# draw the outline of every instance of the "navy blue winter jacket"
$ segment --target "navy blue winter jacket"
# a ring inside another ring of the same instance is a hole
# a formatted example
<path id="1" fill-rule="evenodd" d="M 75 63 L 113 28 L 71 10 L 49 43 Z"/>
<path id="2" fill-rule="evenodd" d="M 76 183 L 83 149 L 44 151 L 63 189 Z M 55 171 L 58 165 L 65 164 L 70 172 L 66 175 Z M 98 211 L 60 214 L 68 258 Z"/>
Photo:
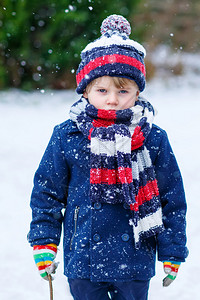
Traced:
<path id="1" fill-rule="evenodd" d="M 59 244 L 61 235 L 62 223 L 64 228 L 64 274 L 70 278 L 88 278 L 92 281 L 127 281 L 132 279 L 139 280 L 149 280 L 155 273 L 155 265 L 156 251 L 158 255 L 158 260 L 173 260 L 183 262 L 187 255 L 185 225 L 186 204 L 181 175 L 174 155 L 171 148 L 165 131 L 154 125 L 146 141 L 146 146 L 149 151 L 155 170 L 162 203 L 163 217 L 165 231 L 157 236 L 144 240 L 140 249 L 135 250 L 132 226 L 128 225 L 131 217 L 130 209 L 126 205 L 120 204 L 113 205 L 96 203 L 91 205 L 89 197 L 89 191 L 90 185 L 89 180 L 90 174 L 89 159 L 90 153 L 89 142 L 71 120 L 67 121 L 55 127 L 54 131 L 34 178 L 34 186 L 31 199 L 31 205 L 33 217 L 28 238 L 31 245 L 52 243 Z"/>

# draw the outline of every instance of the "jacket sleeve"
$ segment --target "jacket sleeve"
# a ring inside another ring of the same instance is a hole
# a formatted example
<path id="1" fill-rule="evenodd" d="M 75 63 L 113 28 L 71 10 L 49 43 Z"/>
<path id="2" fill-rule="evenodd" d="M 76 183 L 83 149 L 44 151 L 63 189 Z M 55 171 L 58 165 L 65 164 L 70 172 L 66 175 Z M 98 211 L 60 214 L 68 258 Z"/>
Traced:
<path id="1" fill-rule="evenodd" d="M 58 127 L 55 127 L 53 134 L 48 145 L 34 177 L 34 185 L 31 197 L 32 219 L 28 236 L 28 240 L 31 246 L 39 244 L 43 245 L 49 243 L 59 244 L 63 218 L 61 210 L 66 206 L 67 189 L 69 174 L 69 169 L 64 156 L 64 153 L 61 146 L 61 140 Z"/>
<path id="2" fill-rule="evenodd" d="M 163 219 L 165 230 L 159 234 L 157 239 L 158 251 L 158 261 L 173 260 L 177 261 L 184 262 L 188 254 L 188 251 L 186 245 L 186 202 L 182 179 L 180 171 L 175 157 L 170 145 L 166 132 L 162 131 L 163 133 L 157 157 L 156 156 L 155 165 L 156 177 L 158 181 L 158 185 L 159 189 L 162 207 Z"/>

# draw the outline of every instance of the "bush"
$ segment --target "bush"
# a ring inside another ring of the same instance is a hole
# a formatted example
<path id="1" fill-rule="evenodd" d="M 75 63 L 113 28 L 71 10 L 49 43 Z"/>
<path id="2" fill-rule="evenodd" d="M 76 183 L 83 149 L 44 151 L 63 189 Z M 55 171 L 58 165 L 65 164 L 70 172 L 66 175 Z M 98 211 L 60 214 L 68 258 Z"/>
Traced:
<path id="1" fill-rule="evenodd" d="M 100 35 L 99 30 L 102 20 L 107 16 L 114 13 L 121 14 L 129 19 L 140 0 L 135 1 L 125 0 L 79 0 L 75 1 L 63 0 L 56 1 L 54 0 L 3 0 L 2 9 L 0 13 L 0 88 L 15 87 L 26 89 L 37 88 L 71 88 L 74 83 L 75 75 L 74 73 L 80 61 L 80 52 L 88 43 L 96 38 Z"/>

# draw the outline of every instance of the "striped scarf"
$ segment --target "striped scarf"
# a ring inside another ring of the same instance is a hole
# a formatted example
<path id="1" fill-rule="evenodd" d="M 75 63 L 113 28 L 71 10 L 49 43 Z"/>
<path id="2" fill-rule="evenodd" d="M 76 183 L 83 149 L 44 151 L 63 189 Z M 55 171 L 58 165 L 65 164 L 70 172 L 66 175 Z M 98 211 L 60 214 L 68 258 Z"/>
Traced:
<path id="1" fill-rule="evenodd" d="M 123 110 L 105 110 L 97 109 L 83 97 L 71 107 L 70 113 L 70 117 L 76 124 L 79 129 L 90 142 L 90 199 L 92 203 L 98 202 L 111 204 L 120 203 L 126 203 L 130 208 L 132 216 L 128 223 L 133 226 L 133 231 L 135 243 L 135 247 L 139 248 L 142 239 L 155 235 L 163 230 L 162 215 L 158 188 L 154 170 L 149 152 L 145 145 L 145 140 L 150 132 L 154 115 L 154 110 L 151 104 L 141 98 L 136 102 L 134 107 Z"/>

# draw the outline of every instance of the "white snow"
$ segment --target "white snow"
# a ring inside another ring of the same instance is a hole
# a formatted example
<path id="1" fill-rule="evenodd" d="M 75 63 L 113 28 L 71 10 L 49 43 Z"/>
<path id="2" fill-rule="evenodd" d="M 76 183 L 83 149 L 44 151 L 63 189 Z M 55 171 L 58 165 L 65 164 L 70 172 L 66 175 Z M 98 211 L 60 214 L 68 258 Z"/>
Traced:
<path id="1" fill-rule="evenodd" d="M 1 266 L 1 278 L 0 299 L 7 300 L 40 300 L 49 299 L 49 291 L 48 282 L 41 279 L 34 264 L 32 256 L 32 250 L 26 239 L 31 218 L 31 211 L 29 207 L 29 202 L 32 185 L 33 176 L 50 137 L 54 126 L 68 118 L 69 105 L 79 97 L 73 91 L 57 92 L 48 91 L 28 93 L 15 90 L 5 92 L 0 92 L 0 189 L 1 201 L 0 224 L 1 232 L 0 236 L 1 244 L 0 250 Z M 186 80 L 181 78 L 163 82 L 157 80 L 148 85 L 146 90 L 143 94 L 155 105 L 158 111 L 155 123 L 166 129 L 183 175 L 188 205 L 187 219 L 188 245 L 190 253 L 186 263 L 182 264 L 177 278 L 171 286 L 166 288 L 162 288 L 162 280 L 165 276 L 162 267 L 162 263 L 157 263 L 157 275 L 151 281 L 149 296 L 149 300 L 165 300 L 170 299 L 195 300 L 199 299 L 199 279 L 200 267 L 199 263 L 200 231 L 199 215 L 200 211 L 199 191 L 200 175 L 200 161 L 199 157 L 200 147 L 199 123 L 200 101 L 200 88 Z M 71 300 L 66 278 L 63 274 L 62 251 L 62 245 L 56 259 L 60 262 L 53 284 L 54 288 L 54 299 L 65 300 Z"/>

